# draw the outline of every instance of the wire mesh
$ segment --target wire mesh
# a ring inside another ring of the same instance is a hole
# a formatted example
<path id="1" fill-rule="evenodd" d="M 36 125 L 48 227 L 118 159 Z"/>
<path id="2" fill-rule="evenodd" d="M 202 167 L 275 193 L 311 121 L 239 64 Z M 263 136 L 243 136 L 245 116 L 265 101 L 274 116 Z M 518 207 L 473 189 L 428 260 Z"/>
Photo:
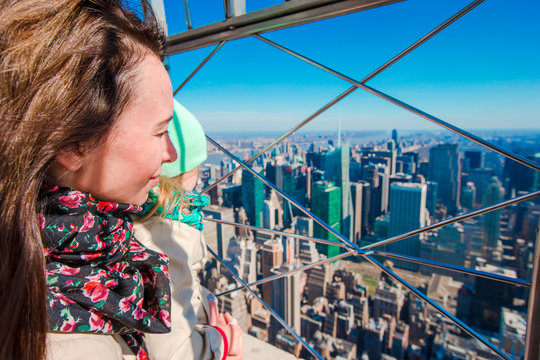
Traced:
<path id="1" fill-rule="evenodd" d="M 274 276 L 248 284 L 238 277 L 210 247 L 210 251 L 243 285 L 217 295 L 223 295 L 244 288 L 253 293 L 281 324 L 293 334 L 314 357 L 323 358 L 316 352 L 255 293 L 250 289 L 255 286 L 337 259 L 355 255 L 362 257 L 403 285 L 470 335 L 485 345 L 502 359 L 510 359 L 510 357 L 472 329 L 388 268 L 370 256 L 377 255 L 399 258 L 404 260 L 420 262 L 430 265 L 506 282 L 521 286 L 531 286 L 530 282 L 436 262 L 372 249 L 390 243 L 399 241 L 455 222 L 540 196 L 539 191 L 515 198 L 465 214 L 419 229 L 363 247 L 359 247 L 334 229 L 252 169 L 248 165 L 264 153 L 284 140 L 292 134 L 359 88 L 363 89 L 404 109 L 519 163 L 540 172 L 540 166 L 534 162 L 433 116 L 365 84 L 368 81 L 382 72 L 483 2 L 483 0 L 475 0 L 454 15 L 375 70 L 360 81 L 347 76 L 259 35 L 254 35 L 254 37 L 276 48 L 300 59 L 353 85 L 307 118 L 275 140 L 245 162 L 241 161 L 209 137 L 208 140 L 240 165 L 202 191 L 209 191 L 241 168 L 246 169 L 320 225 L 337 237 L 340 242 L 338 245 L 347 249 L 345 253 Z M 215 53 L 224 45 L 222 41 L 180 86 L 175 92 L 175 95 Z M 318 241 L 325 239 L 296 236 L 300 238 Z M 244 226 L 241 224 L 222 222 L 221 223 L 234 226 Z M 279 235 L 294 237 L 295 234 L 283 233 Z"/>

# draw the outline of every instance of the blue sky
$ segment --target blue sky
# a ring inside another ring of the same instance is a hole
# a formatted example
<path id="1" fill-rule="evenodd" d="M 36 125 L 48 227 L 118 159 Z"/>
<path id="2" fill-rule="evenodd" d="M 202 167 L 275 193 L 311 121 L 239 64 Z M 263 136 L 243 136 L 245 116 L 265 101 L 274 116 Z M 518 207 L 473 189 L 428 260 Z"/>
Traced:
<path id="1" fill-rule="evenodd" d="M 378 89 L 444 120 L 469 130 L 489 128 L 540 128 L 540 0 L 486 0 L 471 12 L 368 83 Z M 348 84 L 251 37 L 227 43 L 178 94 L 177 98 L 200 119 L 207 131 L 268 130 L 286 130 L 301 121 L 348 88 Z M 354 78 L 360 79 L 469 3 L 461 0 L 408 0 L 396 4 L 265 34 L 270 39 Z M 354 130 L 389 129 L 434 129 L 438 127 L 360 89 L 308 125 L 305 130 L 333 130 L 340 121 L 343 128 Z M 177 87 L 184 79 L 214 47 L 210 47 L 172 56 L 170 60 L 173 87 Z M 195 27 L 223 20 L 223 0 L 190 0 L 192 19 Z M 186 30 L 183 0 L 165 0 L 169 35 Z M 282 2 L 246 0 L 248 11 Z"/>

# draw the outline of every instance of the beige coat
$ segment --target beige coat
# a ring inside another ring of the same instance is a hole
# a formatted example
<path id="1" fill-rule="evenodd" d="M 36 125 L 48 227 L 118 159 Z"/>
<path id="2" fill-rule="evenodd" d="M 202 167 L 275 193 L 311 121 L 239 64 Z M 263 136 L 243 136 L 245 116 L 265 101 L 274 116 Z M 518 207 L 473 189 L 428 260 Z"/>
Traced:
<path id="1" fill-rule="evenodd" d="M 171 280 L 172 312 L 171 310 L 172 330 L 169 334 L 146 334 L 146 343 L 150 354 L 155 360 L 166 359 L 216 359 L 221 360 L 224 348 L 223 341 L 218 331 L 211 327 L 199 324 L 208 323 L 208 291 L 201 286 L 197 274 L 203 267 L 206 260 L 206 245 L 201 231 L 178 221 L 163 219 L 153 217 L 143 223 L 135 225 L 135 235 L 145 246 L 168 255 L 170 260 L 169 267 L 169 273 Z"/>
<path id="2" fill-rule="evenodd" d="M 172 331 L 166 334 L 145 334 L 145 340 L 151 360 L 208 359 L 222 359 L 224 348 L 223 341 L 218 331 L 209 326 L 201 325 L 208 322 L 208 291 L 201 286 L 196 273 L 203 268 L 206 256 L 206 246 L 201 232 L 187 225 L 177 221 L 153 217 L 143 223 L 135 225 L 135 237 L 149 248 L 166 254 L 170 257 L 169 273 L 171 280 L 171 319 Z M 47 340 L 47 360 L 88 360 L 92 359 L 107 360 L 130 360 L 136 358 L 121 338 L 108 335 L 84 334 L 57 334 L 49 333 Z"/>

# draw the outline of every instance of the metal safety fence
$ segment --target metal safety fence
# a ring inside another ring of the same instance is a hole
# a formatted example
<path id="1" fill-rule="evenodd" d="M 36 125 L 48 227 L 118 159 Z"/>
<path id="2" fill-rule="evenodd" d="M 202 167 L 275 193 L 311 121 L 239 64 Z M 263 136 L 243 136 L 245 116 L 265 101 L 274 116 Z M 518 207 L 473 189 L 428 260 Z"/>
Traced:
<path id="1" fill-rule="evenodd" d="M 368 82 L 482 3 L 485 0 L 476 0 L 472 2 L 360 80 L 355 79 L 261 36 L 261 33 L 299 24 L 388 4 L 396 1 L 359 1 L 355 0 L 335 1 L 312 1 L 310 6 L 298 6 L 309 2 L 296 1 L 278 5 L 279 9 L 270 9 L 256 15 L 246 15 L 236 18 L 230 16 L 230 3 L 226 6 L 228 23 L 211 25 L 201 29 L 192 29 L 189 13 L 189 1 L 184 0 L 189 31 L 169 37 L 169 55 L 214 44 L 218 44 L 192 73 L 188 76 L 174 92 L 178 93 L 196 74 L 227 42 L 249 36 L 301 60 L 350 84 L 351 87 L 331 100 L 305 119 L 284 133 L 244 162 L 207 135 L 208 141 L 239 165 L 202 191 L 208 192 L 240 169 L 248 171 L 305 215 L 337 238 L 338 242 L 281 231 L 209 218 L 204 220 L 231 226 L 272 233 L 283 236 L 343 247 L 343 253 L 247 284 L 212 248 L 208 247 L 210 252 L 237 280 L 242 285 L 218 294 L 218 297 L 244 288 L 258 299 L 277 321 L 291 333 L 314 358 L 323 359 L 321 355 L 274 311 L 253 289 L 255 286 L 327 263 L 353 256 L 361 257 L 401 284 L 468 334 L 483 344 L 502 359 L 513 359 L 473 329 L 373 257 L 374 255 L 396 259 L 490 279 L 524 287 L 530 287 L 534 284 L 528 281 L 440 262 L 379 250 L 381 246 L 397 242 L 433 230 L 540 196 L 540 191 L 533 192 L 488 206 L 435 223 L 431 225 L 361 247 L 346 238 L 317 216 L 256 171 L 251 168 L 250 164 L 281 142 L 358 89 L 364 90 L 405 110 L 440 126 L 485 148 L 493 151 L 536 171 L 540 171 L 540 165 L 522 156 L 438 118 L 366 84 Z"/>

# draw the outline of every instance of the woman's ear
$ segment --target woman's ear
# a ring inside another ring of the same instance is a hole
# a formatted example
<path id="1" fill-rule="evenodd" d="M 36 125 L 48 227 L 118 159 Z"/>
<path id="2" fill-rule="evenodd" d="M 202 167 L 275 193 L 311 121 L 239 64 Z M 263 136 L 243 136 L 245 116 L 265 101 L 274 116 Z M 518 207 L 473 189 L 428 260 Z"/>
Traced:
<path id="1" fill-rule="evenodd" d="M 70 148 L 61 150 L 56 154 L 55 159 L 57 163 L 63 167 L 66 171 L 74 172 L 79 170 L 83 164 L 83 160 L 84 156 L 83 152 L 78 148 L 72 147 L 74 148 Z"/>

